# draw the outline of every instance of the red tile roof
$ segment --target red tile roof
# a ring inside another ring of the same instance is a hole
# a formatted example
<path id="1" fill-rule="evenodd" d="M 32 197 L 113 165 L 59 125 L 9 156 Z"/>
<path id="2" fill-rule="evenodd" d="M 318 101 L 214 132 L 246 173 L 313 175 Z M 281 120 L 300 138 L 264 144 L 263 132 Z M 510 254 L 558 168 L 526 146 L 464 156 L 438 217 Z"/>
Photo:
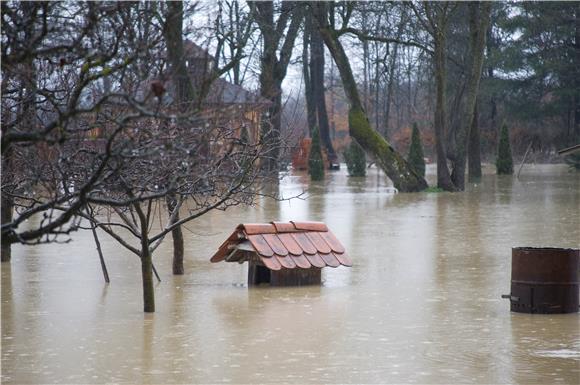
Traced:
<path id="1" fill-rule="evenodd" d="M 241 263 L 257 256 L 265 266 L 272 270 L 315 267 L 320 268 L 324 267 L 352 266 L 343 246 L 323 222 L 291 222 L 252 223 L 240 224 L 219 248 L 210 260 L 215 263 L 225 260 L 229 262 L 237 262 Z"/>

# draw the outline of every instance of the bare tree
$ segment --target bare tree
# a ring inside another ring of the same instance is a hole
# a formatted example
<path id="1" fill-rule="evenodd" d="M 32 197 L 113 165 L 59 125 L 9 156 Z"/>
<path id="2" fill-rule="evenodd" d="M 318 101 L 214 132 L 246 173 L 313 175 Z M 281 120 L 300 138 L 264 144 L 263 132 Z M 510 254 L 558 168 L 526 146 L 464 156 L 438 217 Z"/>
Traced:
<path id="1" fill-rule="evenodd" d="M 172 116 L 159 113 L 155 119 L 143 119 L 134 124 L 125 139 L 124 148 L 112 154 L 115 171 L 99 192 L 91 197 L 90 202 L 98 210 L 91 216 L 82 215 L 140 258 L 143 282 L 144 312 L 155 312 L 153 285 L 152 255 L 167 234 L 183 224 L 199 217 L 212 210 L 224 210 L 232 205 L 251 204 L 255 195 L 259 193 L 261 176 L 258 165 L 270 148 L 270 143 L 243 141 L 236 129 L 227 125 L 221 111 L 207 112 L 200 114 L 190 114 L 186 116 Z M 174 206 L 170 207 L 170 217 L 165 222 L 161 213 L 167 195 L 173 196 Z M 160 221 L 157 231 L 152 232 L 153 221 Z M 184 217 L 177 220 L 180 210 L 187 213 Z M 180 120 L 188 124 L 176 124 Z"/>
<path id="2" fill-rule="evenodd" d="M 4 252 L 13 243 L 33 244 L 53 241 L 61 235 L 66 235 L 78 229 L 77 212 L 85 205 L 91 194 L 107 176 L 111 148 L 123 130 L 123 124 L 153 112 L 138 108 L 137 104 L 128 102 L 137 85 L 134 68 L 142 60 L 143 52 L 154 51 L 160 40 L 153 37 L 135 49 L 131 40 L 133 23 L 143 10 L 138 5 L 129 3 L 51 3 L 3 2 L 2 7 L 3 28 L 2 33 L 2 159 L 3 165 L 2 194 L 3 202 L 12 202 L 14 208 L 3 207 L 2 238 Z M 118 128 L 109 132 L 106 138 L 98 135 L 105 119 L 116 121 Z M 36 227 L 23 226 L 33 215 L 41 218 Z M 102 93 L 104 85 L 116 82 L 116 92 Z M 104 108 L 113 104 L 120 106 L 115 114 Z"/>

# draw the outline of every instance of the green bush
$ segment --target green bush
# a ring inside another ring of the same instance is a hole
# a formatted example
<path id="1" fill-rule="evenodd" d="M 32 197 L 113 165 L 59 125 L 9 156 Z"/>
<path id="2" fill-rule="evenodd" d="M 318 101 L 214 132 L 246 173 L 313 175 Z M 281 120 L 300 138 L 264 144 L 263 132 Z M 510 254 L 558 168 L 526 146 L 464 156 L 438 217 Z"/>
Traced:
<path id="1" fill-rule="evenodd" d="M 509 175 L 513 174 L 513 164 L 511 148 L 509 139 L 509 135 L 507 125 L 503 124 L 500 133 L 498 148 L 498 152 L 496 162 L 497 175 L 504 174 Z"/>
<path id="2" fill-rule="evenodd" d="M 311 180 L 315 181 L 324 180 L 324 164 L 320 142 L 320 137 L 318 127 L 314 127 L 312 130 L 312 140 L 310 148 L 308 163 L 308 171 L 311 177 Z"/>
<path id="3" fill-rule="evenodd" d="M 364 151 L 360 145 L 353 139 L 350 144 L 344 152 L 344 156 L 346 163 L 348 172 L 350 176 L 366 176 L 366 156 Z"/>
<path id="4" fill-rule="evenodd" d="M 411 144 L 409 149 L 408 158 L 409 163 L 420 176 L 425 177 L 425 164 L 423 150 L 421 141 L 420 134 L 418 127 L 416 123 L 413 124 L 412 133 Z"/>

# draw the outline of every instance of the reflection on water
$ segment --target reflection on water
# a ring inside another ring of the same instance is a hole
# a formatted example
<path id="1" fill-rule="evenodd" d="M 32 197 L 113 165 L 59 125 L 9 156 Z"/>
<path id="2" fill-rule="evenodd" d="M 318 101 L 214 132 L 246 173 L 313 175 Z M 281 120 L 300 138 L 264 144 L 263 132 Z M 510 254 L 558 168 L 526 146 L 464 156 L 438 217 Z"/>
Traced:
<path id="1" fill-rule="evenodd" d="M 342 170 L 321 183 L 309 185 L 306 176 L 290 176 L 279 185 L 286 197 L 306 191 L 305 199 L 278 202 L 262 199 L 255 208 L 212 213 L 186 226 L 186 276 L 171 277 L 171 242 L 164 242 L 154 259 L 163 281 L 156 286 L 157 314 L 142 314 L 139 260 L 102 235 L 103 248 L 111 277 L 110 286 L 103 282 L 98 258 L 90 232 L 76 234 L 71 244 L 14 248 L 13 264 L 2 264 L 2 383 L 290 383 L 580 383 L 580 335 L 578 314 L 558 315 L 532 315 L 509 313 L 509 303 L 499 297 L 509 290 L 511 246 L 579 247 L 580 236 L 580 175 L 568 173 L 564 166 L 526 166 L 519 180 L 489 174 L 462 194 L 389 194 L 387 180 L 372 168 L 367 179 L 348 178 Z M 209 264 L 208 259 L 239 222 L 291 220 L 324 220 L 346 247 L 355 264 L 352 268 L 324 269 L 322 287 L 292 288 L 247 288 L 247 266 L 235 264 Z"/>

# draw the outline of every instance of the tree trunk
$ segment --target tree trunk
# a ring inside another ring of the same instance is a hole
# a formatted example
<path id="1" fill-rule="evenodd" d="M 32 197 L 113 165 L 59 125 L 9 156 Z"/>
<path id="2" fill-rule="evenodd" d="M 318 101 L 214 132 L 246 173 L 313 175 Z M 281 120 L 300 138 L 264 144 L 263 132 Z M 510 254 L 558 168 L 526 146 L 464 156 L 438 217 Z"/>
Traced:
<path id="1" fill-rule="evenodd" d="M 316 114 L 316 108 L 314 101 L 311 77 L 310 70 L 309 49 L 312 26 L 312 22 L 311 17 L 307 16 L 305 20 L 305 26 L 303 34 L 303 52 L 302 56 L 303 62 L 304 91 L 306 103 L 308 128 L 309 136 L 312 136 L 312 130 L 315 126 L 317 121 Z"/>
<path id="2" fill-rule="evenodd" d="M 474 112 L 474 116 L 470 133 L 470 136 L 468 152 L 468 180 L 471 182 L 476 182 L 480 180 L 482 176 L 481 161 L 480 136 L 479 123 L 478 104 L 476 100 Z"/>
<path id="3" fill-rule="evenodd" d="M 141 266 L 143 290 L 144 312 L 149 313 L 155 312 L 155 297 L 153 281 L 153 272 L 152 255 L 149 242 L 148 231 L 148 220 L 139 203 L 132 204 L 135 209 L 139 218 L 140 225 L 141 245 Z"/>
<path id="4" fill-rule="evenodd" d="M 269 159 L 262 164 L 266 171 L 275 172 L 279 169 L 278 161 L 280 145 L 278 143 L 280 138 L 282 105 L 282 83 L 286 75 L 295 40 L 298 34 L 303 17 L 302 6 L 298 4 L 293 4 L 286 2 L 282 4 L 282 12 L 277 23 L 274 23 L 274 7 L 272 1 L 251 1 L 249 5 L 253 8 L 263 41 L 263 47 L 261 59 L 260 82 L 260 95 L 271 102 L 267 112 L 267 116 L 262 119 L 262 138 L 273 145 Z M 290 23 L 286 31 L 285 39 L 281 42 L 288 18 Z M 278 59 L 277 53 L 278 49 L 280 51 Z"/>
<path id="5" fill-rule="evenodd" d="M 572 145 L 580 143 L 580 2 L 577 2 L 575 12 L 575 54 L 574 58 L 575 64 L 575 73 L 576 71 L 575 80 L 576 84 L 574 96 L 574 129 L 575 137 L 572 143 L 569 143 Z"/>
<path id="6" fill-rule="evenodd" d="M 167 2 L 168 11 L 164 33 L 168 54 L 168 60 L 171 72 L 174 92 L 173 96 L 178 110 L 183 113 L 187 112 L 194 104 L 201 105 L 201 100 L 196 100 L 196 92 L 186 67 L 183 46 L 183 1 Z M 184 241 L 181 227 L 179 226 L 172 230 L 173 246 L 173 274 L 178 275 L 184 274 L 184 268 L 183 264 L 184 254 Z M 175 194 L 169 194 L 166 198 L 168 210 L 168 215 L 171 217 L 176 206 L 176 198 Z M 181 121 L 178 124 L 178 130 L 188 123 Z M 179 212 L 172 223 L 179 221 Z M 198 95 L 200 99 L 202 95 Z"/>
<path id="7" fill-rule="evenodd" d="M 183 1 L 171 1 L 167 3 L 167 13 L 164 28 L 164 38 L 166 43 L 168 60 L 170 70 L 175 91 L 175 97 L 180 111 L 186 111 L 196 102 L 200 103 L 202 101 L 196 100 L 196 91 L 194 88 L 185 63 L 183 44 Z"/>
<path id="8" fill-rule="evenodd" d="M 393 92 L 394 90 L 394 76 L 395 72 L 396 62 L 398 51 L 398 44 L 394 43 L 394 48 L 389 65 L 388 82 L 386 100 L 385 118 L 383 135 L 385 139 L 388 139 L 389 123 Z"/>
<path id="9" fill-rule="evenodd" d="M 174 275 L 184 275 L 184 240 L 182 230 L 180 225 L 172 230 L 173 248 L 173 260 L 172 267 Z M 166 199 L 169 216 L 173 218 L 169 225 L 180 221 L 179 212 L 175 213 L 175 216 L 173 216 L 176 209 L 177 203 L 177 199 L 174 193 L 166 195 Z"/>
<path id="10" fill-rule="evenodd" d="M 327 47 L 331 53 L 339 70 L 346 96 L 350 104 L 349 117 L 349 133 L 361 146 L 367 152 L 373 155 L 377 163 L 385 172 L 399 191 L 406 192 L 421 191 L 428 187 L 426 181 L 415 172 L 401 155 L 383 138 L 371 127 L 361 102 L 357 87 L 348 58 L 335 32 L 328 26 L 325 3 L 314 3 L 313 7 L 317 13 L 320 32 Z"/>
<path id="11" fill-rule="evenodd" d="M 455 187 L 452 183 L 447 165 L 447 156 L 445 148 L 446 123 L 447 117 L 445 104 L 446 88 L 446 67 L 445 58 L 446 52 L 445 48 L 446 34 L 445 30 L 439 30 L 435 32 L 434 45 L 435 64 L 436 99 L 435 116 L 435 122 L 434 126 L 435 132 L 435 141 L 437 160 L 437 186 L 447 191 L 455 191 Z"/>
<path id="12" fill-rule="evenodd" d="M 480 5 L 477 1 L 468 3 L 469 11 L 470 41 L 470 59 L 469 77 L 467 85 L 467 94 L 465 108 L 464 119 L 457 132 L 456 149 L 452 179 L 455 186 L 458 190 L 464 190 L 465 186 L 465 173 L 467 149 L 469 144 L 470 136 L 470 130 L 472 126 L 474 118 L 476 100 L 480 82 L 483 63 L 486 35 L 491 9 L 491 2 L 486 2 Z"/>
<path id="13" fill-rule="evenodd" d="M 2 195 L 1 200 L 1 224 L 3 225 L 11 222 L 13 215 L 13 202 L 11 198 L 4 195 Z M 11 244 L 3 238 L 1 244 L 1 252 L 0 254 L 1 262 L 10 262 L 11 258 Z"/>
<path id="14" fill-rule="evenodd" d="M 311 54 L 310 61 L 311 67 L 313 95 L 316 108 L 321 141 L 327 153 L 330 166 L 334 163 L 337 163 L 337 157 L 331 141 L 325 97 L 324 78 L 324 43 L 317 29 L 311 31 Z"/>

